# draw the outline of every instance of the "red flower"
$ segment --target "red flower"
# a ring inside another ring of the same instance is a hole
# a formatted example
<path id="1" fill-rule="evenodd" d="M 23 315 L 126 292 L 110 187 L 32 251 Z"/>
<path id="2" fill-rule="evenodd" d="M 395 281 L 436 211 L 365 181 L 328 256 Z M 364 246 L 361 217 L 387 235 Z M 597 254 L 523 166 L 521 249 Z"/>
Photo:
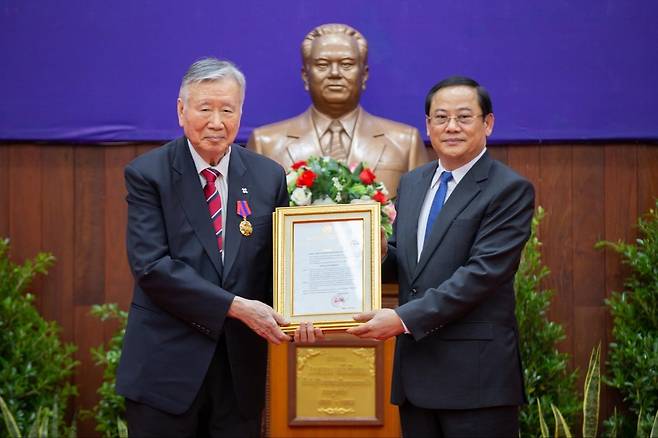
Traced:
<path id="1" fill-rule="evenodd" d="M 303 160 L 301 161 L 295 162 L 291 167 L 292 170 L 296 170 L 303 166 L 306 166 L 307 164 L 307 162 Z"/>
<path id="2" fill-rule="evenodd" d="M 298 178 L 296 182 L 297 187 L 307 186 L 305 187 L 310 188 L 311 188 L 317 176 L 313 171 L 309 170 L 306 170 L 302 172 L 302 173 Z"/>
<path id="3" fill-rule="evenodd" d="M 362 183 L 368 185 L 372 184 L 375 180 L 376 177 L 374 173 L 368 168 L 364 168 L 361 172 L 359 176 L 360 179 Z"/>
<path id="4" fill-rule="evenodd" d="M 388 198 L 380 191 L 377 191 L 372 197 L 372 199 L 380 203 L 380 204 L 384 204 L 388 202 Z"/>

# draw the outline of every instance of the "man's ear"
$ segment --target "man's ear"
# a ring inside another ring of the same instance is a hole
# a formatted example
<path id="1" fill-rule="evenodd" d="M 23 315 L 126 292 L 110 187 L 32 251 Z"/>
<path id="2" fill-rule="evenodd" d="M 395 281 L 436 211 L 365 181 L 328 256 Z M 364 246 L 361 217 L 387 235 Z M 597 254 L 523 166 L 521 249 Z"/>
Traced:
<path id="1" fill-rule="evenodd" d="M 179 125 L 181 127 L 183 127 L 183 115 L 184 105 L 183 100 L 180 96 L 177 100 L 177 113 Z"/>
<path id="2" fill-rule="evenodd" d="M 307 71 L 305 66 L 302 66 L 301 71 L 301 76 L 304 83 L 304 89 L 307 91 L 309 91 L 309 84 Z"/>
<path id="3" fill-rule="evenodd" d="M 369 68 L 368 64 L 365 64 L 363 67 L 363 71 L 362 86 L 361 84 L 362 90 L 364 90 L 366 89 L 366 83 L 369 77 Z"/>

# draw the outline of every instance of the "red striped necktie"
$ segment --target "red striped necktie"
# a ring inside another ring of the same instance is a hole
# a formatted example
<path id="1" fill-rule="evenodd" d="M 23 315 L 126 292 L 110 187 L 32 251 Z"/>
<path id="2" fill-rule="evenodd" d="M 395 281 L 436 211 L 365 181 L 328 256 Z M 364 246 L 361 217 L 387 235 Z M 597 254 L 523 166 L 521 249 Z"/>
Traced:
<path id="1" fill-rule="evenodd" d="M 207 168 L 200 171 L 206 180 L 206 184 L 204 188 L 204 194 L 207 202 L 217 241 L 218 247 L 221 253 L 223 250 L 222 223 L 222 203 L 220 194 L 216 186 L 215 181 L 222 175 L 216 170 L 211 168 Z"/>

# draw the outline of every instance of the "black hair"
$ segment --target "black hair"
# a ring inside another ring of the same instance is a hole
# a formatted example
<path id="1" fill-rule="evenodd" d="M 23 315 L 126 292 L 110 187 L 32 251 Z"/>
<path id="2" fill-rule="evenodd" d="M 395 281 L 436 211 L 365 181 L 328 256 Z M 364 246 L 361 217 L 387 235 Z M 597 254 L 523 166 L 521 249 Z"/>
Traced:
<path id="1" fill-rule="evenodd" d="M 473 88 L 477 91 L 479 105 L 482 112 L 482 118 L 493 112 L 492 104 L 490 96 L 487 90 L 476 81 L 470 78 L 462 76 L 451 76 L 439 82 L 432 87 L 428 93 L 425 100 L 425 112 L 426 116 L 429 116 L 432 98 L 439 89 L 454 86 L 465 86 Z"/>

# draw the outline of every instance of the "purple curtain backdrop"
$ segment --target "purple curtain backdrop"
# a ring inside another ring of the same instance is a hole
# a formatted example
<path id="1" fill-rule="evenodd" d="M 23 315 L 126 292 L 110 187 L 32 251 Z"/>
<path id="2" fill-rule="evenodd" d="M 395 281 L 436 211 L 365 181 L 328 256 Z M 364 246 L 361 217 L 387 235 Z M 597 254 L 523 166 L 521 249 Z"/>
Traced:
<path id="1" fill-rule="evenodd" d="M 97 142 L 170 139 L 180 135 L 174 108 L 181 76 L 194 60 L 209 55 L 227 58 L 240 65 L 247 77 L 247 95 L 239 138 L 243 142 L 254 127 L 296 115 L 310 105 L 300 78 L 299 46 L 304 35 L 317 24 L 340 21 L 354 26 L 367 37 L 370 48 L 370 79 L 361 103 L 372 113 L 417 126 L 424 133 L 423 101 L 426 92 L 436 81 L 453 74 L 472 76 L 491 91 L 496 118 L 493 140 L 507 142 L 624 139 L 658 139 L 655 105 L 658 101 L 658 2 L 650 0 L 566 1 L 488 0 L 438 1 L 293 0 L 228 2 L 216 0 L 180 1 L 170 0 L 114 1 L 72 0 L 64 1 L 0 0 L 0 140 L 31 140 Z"/>

